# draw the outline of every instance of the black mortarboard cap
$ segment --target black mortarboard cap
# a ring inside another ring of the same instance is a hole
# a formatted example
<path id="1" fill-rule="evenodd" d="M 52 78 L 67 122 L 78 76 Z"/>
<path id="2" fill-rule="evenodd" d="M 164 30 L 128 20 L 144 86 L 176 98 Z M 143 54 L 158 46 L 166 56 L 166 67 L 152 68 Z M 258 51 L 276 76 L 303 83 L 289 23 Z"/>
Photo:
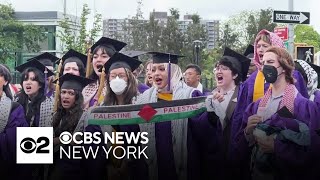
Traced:
<path id="1" fill-rule="evenodd" d="M 27 60 L 28 61 L 34 60 L 35 59 L 41 63 L 46 66 L 53 66 L 54 64 L 59 58 L 47 52 L 46 52 L 44 53 L 43 53 L 39 55 Z"/>
<path id="2" fill-rule="evenodd" d="M 125 51 L 121 53 L 123 53 L 123 54 L 133 58 L 139 60 L 139 56 L 146 54 L 148 53 L 144 51 Z"/>
<path id="3" fill-rule="evenodd" d="M 317 73 L 318 77 L 318 87 L 316 88 L 320 88 L 320 66 L 314 65 L 316 64 L 308 63 Z"/>
<path id="4" fill-rule="evenodd" d="M 153 63 L 169 63 L 169 57 L 170 59 L 170 63 L 177 64 L 178 64 L 178 58 L 183 57 L 185 57 L 180 55 L 167 53 L 157 52 L 150 52 L 148 53 L 153 55 L 152 56 Z"/>
<path id="5" fill-rule="evenodd" d="M 105 72 L 109 72 L 114 69 L 120 68 L 122 67 L 130 69 L 132 71 L 133 71 L 139 67 L 139 66 L 142 62 L 133 58 L 128 56 L 121 53 L 116 53 L 104 64 L 105 70 Z"/>
<path id="6" fill-rule="evenodd" d="M 67 73 L 67 74 L 61 76 L 56 80 L 53 82 L 56 83 L 59 79 L 59 82 L 61 89 L 72 89 L 77 90 L 81 92 L 85 86 L 86 86 L 94 81 L 94 80 L 86 78 L 81 76 L 77 76 L 72 74 Z"/>
<path id="7" fill-rule="evenodd" d="M 119 52 L 122 48 L 126 46 L 127 44 L 121 41 L 120 41 L 113 39 L 105 37 L 101 37 L 95 44 L 93 44 L 91 48 L 91 52 L 93 52 L 96 47 L 100 45 L 102 45 L 110 48 L 116 51 L 117 52 Z"/>
<path id="8" fill-rule="evenodd" d="M 242 81 L 244 81 L 247 77 L 247 75 L 249 68 L 251 60 L 245 56 L 241 54 L 240 54 L 233 50 L 227 47 L 226 47 L 224 51 L 223 57 L 224 56 L 228 57 L 226 56 L 232 57 L 238 61 L 233 61 L 232 58 L 229 58 L 230 61 L 231 59 L 231 63 L 234 63 L 235 67 L 236 68 L 240 66 L 241 66 L 241 70 L 239 67 L 238 72 L 240 69 L 242 76 Z"/>
<path id="9" fill-rule="evenodd" d="M 63 57 L 62 55 L 62 64 L 64 64 L 67 59 L 73 57 L 78 58 L 80 61 L 81 62 L 83 63 L 84 67 L 86 67 L 87 61 L 87 56 L 79 52 L 72 49 L 71 48 L 68 52 L 67 51 Z M 56 61 L 57 64 L 59 64 L 59 61 Z"/>
<path id="10" fill-rule="evenodd" d="M 243 55 L 246 56 L 251 55 L 249 54 L 254 54 L 254 46 L 250 44 L 249 44 L 246 49 Z"/>
<path id="11" fill-rule="evenodd" d="M 15 68 L 15 69 L 21 73 L 26 69 L 29 68 L 34 68 L 38 70 L 43 73 L 44 73 L 45 69 L 47 69 L 48 74 L 47 75 L 48 77 L 54 75 L 54 73 L 46 68 L 47 67 L 41 63 L 36 59 L 32 59 L 34 60 L 30 60 L 25 63 L 20 65 Z"/>

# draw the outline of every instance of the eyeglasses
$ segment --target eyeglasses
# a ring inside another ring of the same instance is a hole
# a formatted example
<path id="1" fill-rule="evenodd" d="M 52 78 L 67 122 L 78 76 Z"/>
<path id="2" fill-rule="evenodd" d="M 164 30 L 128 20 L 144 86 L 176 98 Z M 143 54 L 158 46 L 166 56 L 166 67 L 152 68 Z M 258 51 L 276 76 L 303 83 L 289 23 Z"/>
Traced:
<path id="1" fill-rule="evenodd" d="M 216 67 L 213 69 L 213 72 L 221 70 L 219 71 L 226 71 L 230 70 L 230 68 L 225 66 L 220 65 Z"/>

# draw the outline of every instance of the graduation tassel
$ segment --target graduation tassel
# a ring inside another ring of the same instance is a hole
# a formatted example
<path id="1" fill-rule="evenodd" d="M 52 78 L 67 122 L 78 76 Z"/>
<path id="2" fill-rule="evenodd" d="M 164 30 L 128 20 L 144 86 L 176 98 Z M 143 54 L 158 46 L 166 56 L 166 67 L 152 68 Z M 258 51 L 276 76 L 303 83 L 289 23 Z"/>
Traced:
<path id="1" fill-rule="evenodd" d="M 169 52 L 169 57 L 168 72 L 168 82 L 167 91 L 170 92 L 171 80 L 171 63 L 170 54 Z"/>
<path id="2" fill-rule="evenodd" d="M 98 101 L 97 104 L 99 104 L 104 100 L 104 96 L 102 95 L 102 91 L 104 87 L 105 81 L 105 75 L 106 77 L 105 71 L 105 67 L 103 67 L 102 70 L 100 77 L 99 87 L 98 90 L 96 98 L 98 98 L 97 101 Z"/>
<path id="3" fill-rule="evenodd" d="M 48 85 L 47 81 L 48 77 L 47 78 L 48 71 L 46 67 L 44 72 L 45 78 L 45 84 L 44 91 L 44 95 L 47 96 L 47 89 Z"/>
<path id="4" fill-rule="evenodd" d="M 87 61 L 86 74 L 86 78 L 88 78 L 90 76 L 91 72 L 91 48 L 88 48 L 87 55 Z"/>
<path id="5" fill-rule="evenodd" d="M 60 87 L 59 80 L 59 76 L 62 66 L 62 60 L 61 58 L 57 69 L 56 78 L 57 79 L 55 89 L 54 104 L 54 108 L 53 112 L 56 112 L 57 110 L 60 99 Z"/>

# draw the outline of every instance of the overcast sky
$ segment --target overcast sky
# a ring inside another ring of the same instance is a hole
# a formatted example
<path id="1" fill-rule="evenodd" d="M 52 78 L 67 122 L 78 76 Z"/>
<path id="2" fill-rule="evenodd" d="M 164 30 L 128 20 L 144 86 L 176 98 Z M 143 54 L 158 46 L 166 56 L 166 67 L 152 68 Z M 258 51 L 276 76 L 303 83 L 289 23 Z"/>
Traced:
<path id="1" fill-rule="evenodd" d="M 288 0 L 212 0 L 143 0 L 142 12 L 146 20 L 153 9 L 157 11 L 166 11 L 173 7 L 179 9 L 180 15 L 198 13 L 202 19 L 213 19 L 224 20 L 228 17 L 236 14 L 244 10 L 257 10 L 270 7 L 276 10 L 281 10 L 288 11 Z M 76 15 L 80 15 L 83 3 L 87 3 L 91 9 L 94 9 L 103 15 L 103 19 L 110 18 L 125 18 L 129 16 L 133 16 L 136 12 L 137 4 L 137 0 L 67 0 L 67 13 Z M 16 11 L 59 11 L 63 12 L 63 0 L 0 0 L 1 3 L 11 3 Z M 311 19 L 310 24 L 320 33 L 320 0 L 293 0 L 294 4 L 294 11 L 310 12 Z"/>

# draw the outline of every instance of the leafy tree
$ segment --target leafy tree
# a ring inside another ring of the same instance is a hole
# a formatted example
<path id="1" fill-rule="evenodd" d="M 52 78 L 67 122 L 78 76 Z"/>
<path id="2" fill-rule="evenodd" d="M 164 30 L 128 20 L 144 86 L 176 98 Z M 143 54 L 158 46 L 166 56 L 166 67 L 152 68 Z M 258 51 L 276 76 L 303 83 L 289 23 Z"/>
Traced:
<path id="1" fill-rule="evenodd" d="M 294 31 L 295 37 L 294 42 L 299 43 L 306 43 L 315 47 L 315 52 L 319 51 L 320 49 L 320 36 L 318 32 L 314 30 L 315 29 L 311 26 L 305 25 L 296 25 L 294 29 Z"/>
<path id="2" fill-rule="evenodd" d="M 147 47 L 147 42 L 146 44 L 147 39 L 145 38 L 146 32 L 146 24 L 144 20 L 143 19 L 143 14 L 141 8 L 143 4 L 142 5 L 142 0 L 138 0 L 137 3 L 138 3 L 137 8 L 136 15 L 131 18 L 126 19 L 127 23 L 126 21 L 123 25 L 123 29 L 126 33 L 128 37 L 125 41 L 128 45 L 127 44 L 126 49 L 133 50 L 145 50 Z"/>
<path id="3" fill-rule="evenodd" d="M 149 21 L 146 25 L 146 31 L 147 43 L 146 41 L 147 46 L 147 50 L 152 51 L 158 51 L 160 47 L 160 42 L 162 30 L 163 29 L 159 24 L 158 20 L 155 20 L 154 14 L 151 13 L 150 18 L 149 16 Z"/>
<path id="4" fill-rule="evenodd" d="M 56 35 L 60 38 L 63 44 L 63 47 L 64 51 L 71 49 L 73 49 L 82 53 L 85 53 L 87 48 L 87 43 L 86 41 L 88 37 L 92 40 L 93 40 L 98 37 L 99 33 L 102 29 L 101 23 L 102 19 L 102 15 L 97 13 L 96 15 L 95 13 L 93 27 L 91 30 L 87 31 L 87 22 L 88 18 L 87 16 L 91 13 L 89 8 L 87 4 L 84 4 L 83 7 L 80 19 L 80 28 L 78 32 L 74 27 L 74 26 L 78 26 L 78 22 L 76 22 L 76 20 L 70 18 L 65 15 L 64 19 L 63 20 L 59 22 L 59 24 L 62 28 Z"/>
<path id="5" fill-rule="evenodd" d="M 183 47 L 183 43 L 184 39 L 183 34 L 179 29 L 179 26 L 177 17 L 179 17 L 179 12 L 177 9 L 171 8 L 170 10 L 171 16 L 168 17 L 168 19 L 166 27 L 163 29 L 161 37 L 161 49 L 166 52 L 171 53 L 181 54 L 181 51 Z"/>
<path id="6" fill-rule="evenodd" d="M 266 29 L 272 32 L 276 26 L 276 24 L 272 22 L 272 16 L 273 10 L 269 8 L 270 9 L 261 9 L 258 11 L 243 11 L 236 15 L 232 16 L 223 24 L 222 29 L 223 39 L 221 39 L 219 43 L 220 47 L 225 43 L 230 47 L 241 52 L 243 51 L 248 44 L 252 44 L 258 32 L 263 29 Z"/>
<path id="7" fill-rule="evenodd" d="M 175 20 L 179 20 L 180 16 L 179 10 L 176 8 L 170 8 L 169 10 L 171 14 L 171 17 L 175 19 Z"/>
<path id="8" fill-rule="evenodd" d="M 185 38 L 185 40 L 183 46 L 183 55 L 184 55 L 189 58 L 179 64 L 183 67 L 190 63 L 197 63 L 195 62 L 196 56 L 195 46 L 194 42 L 195 40 L 199 40 L 202 42 L 201 45 L 200 49 L 204 49 L 206 47 L 207 33 L 205 28 L 204 25 L 200 24 L 200 16 L 196 14 L 193 14 L 191 18 L 192 20 L 192 24 L 189 25 L 186 32 L 184 36 Z M 202 51 L 200 51 L 199 60 L 199 64 L 203 63 L 200 61 L 204 58 L 203 55 Z"/>
<path id="9" fill-rule="evenodd" d="M 254 12 L 249 15 L 247 23 L 248 23 L 247 28 L 247 36 L 249 41 L 247 42 L 252 43 L 253 43 L 254 40 L 257 33 L 263 29 L 265 29 L 272 32 L 276 26 L 276 24 L 272 22 L 272 16 L 273 10 L 269 8 L 270 9 L 261 9 L 260 12 Z"/>
<path id="10" fill-rule="evenodd" d="M 10 59 L 12 61 L 15 57 L 15 52 L 20 54 L 25 51 L 32 52 L 36 52 L 40 50 L 40 46 L 41 45 L 37 44 L 45 39 L 44 29 L 38 26 L 33 25 L 29 24 L 24 24 L 16 20 L 14 16 L 14 10 L 11 5 L 6 5 L 0 4 L 0 63 L 5 63 L 9 64 Z"/>

